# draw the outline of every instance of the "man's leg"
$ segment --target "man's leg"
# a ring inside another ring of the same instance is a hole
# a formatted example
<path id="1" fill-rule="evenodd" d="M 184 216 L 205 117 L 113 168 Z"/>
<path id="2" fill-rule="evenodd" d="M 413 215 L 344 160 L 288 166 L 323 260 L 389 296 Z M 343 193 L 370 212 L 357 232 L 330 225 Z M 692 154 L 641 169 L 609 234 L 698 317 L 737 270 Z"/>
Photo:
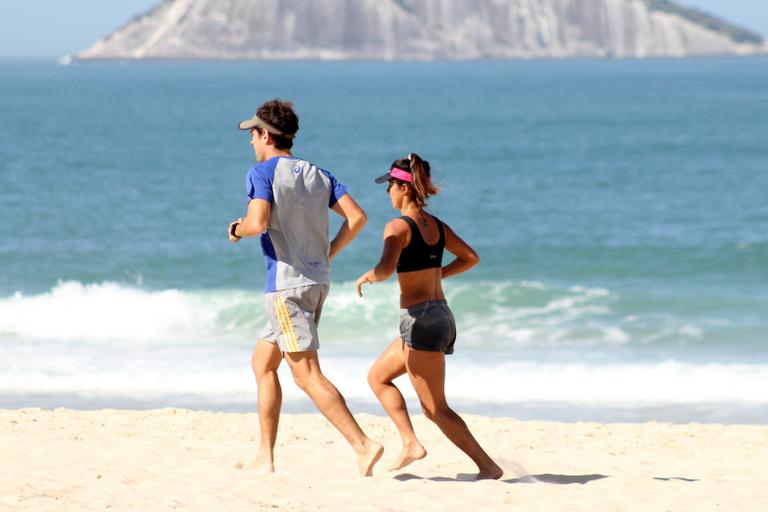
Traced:
<path id="1" fill-rule="evenodd" d="M 371 476 L 373 467 L 380 458 L 383 452 L 382 446 L 374 442 L 367 437 L 359 426 L 347 407 L 344 399 L 337 389 L 321 372 L 316 349 L 303 352 L 285 352 L 285 358 L 289 365 L 296 383 L 313 401 L 321 413 L 337 428 L 350 444 L 357 454 L 360 474 L 364 476 Z"/>
<path id="2" fill-rule="evenodd" d="M 276 441 L 282 398 L 282 392 L 277 373 L 282 357 L 281 351 L 276 344 L 260 339 L 257 343 L 252 356 L 252 367 L 258 387 L 258 410 L 261 436 L 258 455 L 249 468 L 265 472 L 274 472 L 274 448 Z"/>

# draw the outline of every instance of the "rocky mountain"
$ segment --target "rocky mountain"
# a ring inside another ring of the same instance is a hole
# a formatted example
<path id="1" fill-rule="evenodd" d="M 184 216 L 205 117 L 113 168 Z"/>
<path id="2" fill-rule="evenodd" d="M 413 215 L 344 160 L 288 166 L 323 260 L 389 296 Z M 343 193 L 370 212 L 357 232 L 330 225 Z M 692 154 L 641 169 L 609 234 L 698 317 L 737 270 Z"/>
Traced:
<path id="1" fill-rule="evenodd" d="M 768 48 L 761 37 L 695 10 L 686 9 L 666 0 L 165 0 L 148 13 L 132 20 L 78 55 L 78 59 L 139 59 L 156 58 L 205 59 L 365 59 L 408 60 L 548 57 L 553 58 L 582 57 L 638 58 L 656 56 L 730 55 L 761 53 Z"/>

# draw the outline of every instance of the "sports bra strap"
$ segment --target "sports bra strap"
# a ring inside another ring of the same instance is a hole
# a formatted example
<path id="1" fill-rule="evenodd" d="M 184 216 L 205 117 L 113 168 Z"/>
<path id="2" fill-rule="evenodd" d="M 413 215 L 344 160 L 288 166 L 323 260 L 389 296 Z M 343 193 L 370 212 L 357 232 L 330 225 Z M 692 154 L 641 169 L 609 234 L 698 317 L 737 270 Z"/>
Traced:
<path id="1" fill-rule="evenodd" d="M 428 245 L 422 236 L 417 224 L 413 219 L 408 216 L 402 216 L 398 218 L 406 221 L 409 225 L 412 231 L 415 231 L 421 239 L 424 245 L 431 246 L 438 244 L 444 243 L 445 238 L 445 234 L 443 224 L 436 216 L 432 216 L 436 222 L 438 229 L 439 233 L 439 237 L 436 244 Z"/>
<path id="2" fill-rule="evenodd" d="M 406 221 L 412 229 L 418 229 L 418 227 L 414 220 L 408 216 L 403 215 L 405 216 L 398 217 L 401 219 Z"/>

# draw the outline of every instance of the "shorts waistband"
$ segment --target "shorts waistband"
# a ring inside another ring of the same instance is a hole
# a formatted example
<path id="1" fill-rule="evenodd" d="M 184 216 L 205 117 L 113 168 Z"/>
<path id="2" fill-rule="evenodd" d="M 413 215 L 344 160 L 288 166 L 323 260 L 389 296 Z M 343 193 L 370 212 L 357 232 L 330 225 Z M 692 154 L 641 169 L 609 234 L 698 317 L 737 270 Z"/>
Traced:
<path id="1" fill-rule="evenodd" d="M 433 300 L 429 300 L 421 302 L 411 305 L 406 308 L 400 308 L 400 312 L 407 312 L 416 309 L 422 309 L 430 306 L 443 305 L 447 306 L 448 304 L 446 299 L 435 299 Z"/>

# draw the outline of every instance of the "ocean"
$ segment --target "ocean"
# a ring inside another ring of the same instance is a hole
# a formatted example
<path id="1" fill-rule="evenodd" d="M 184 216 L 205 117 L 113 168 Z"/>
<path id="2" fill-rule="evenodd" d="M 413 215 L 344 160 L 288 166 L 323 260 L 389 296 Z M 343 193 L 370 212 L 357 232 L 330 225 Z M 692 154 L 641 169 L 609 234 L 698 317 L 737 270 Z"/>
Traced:
<path id="1" fill-rule="evenodd" d="M 0 60 L 0 407 L 142 408 L 177 407 L 222 411 L 256 411 L 256 388 L 250 369 L 250 352 L 265 320 L 263 305 L 264 266 L 258 241 L 250 239 L 233 246 L 227 241 L 226 226 L 246 210 L 244 176 L 254 161 L 248 135 L 237 130 L 237 121 L 250 117 L 261 102 L 276 96 L 294 101 L 302 125 L 293 153 L 332 171 L 370 215 L 363 233 L 334 261 L 332 287 L 320 327 L 322 368 L 346 397 L 353 412 L 384 414 L 366 383 L 367 369 L 398 331 L 398 290 L 394 280 L 368 287 L 362 300 L 355 295 L 353 280 L 379 260 L 383 225 L 395 216 L 382 186 L 372 184 L 393 160 L 414 151 L 430 162 L 441 191 L 429 208 L 479 251 L 481 265 L 443 283 L 458 324 L 457 352 L 448 358 L 447 396 L 458 412 L 562 421 L 640 421 L 768 423 L 768 57 L 726 59 L 503 61 L 411 63 L 335 62 L 109 62 L 62 65 L 42 60 Z M 282 366 L 285 412 L 315 411 Z M 398 380 L 414 413 L 419 405 L 407 379 Z"/>

